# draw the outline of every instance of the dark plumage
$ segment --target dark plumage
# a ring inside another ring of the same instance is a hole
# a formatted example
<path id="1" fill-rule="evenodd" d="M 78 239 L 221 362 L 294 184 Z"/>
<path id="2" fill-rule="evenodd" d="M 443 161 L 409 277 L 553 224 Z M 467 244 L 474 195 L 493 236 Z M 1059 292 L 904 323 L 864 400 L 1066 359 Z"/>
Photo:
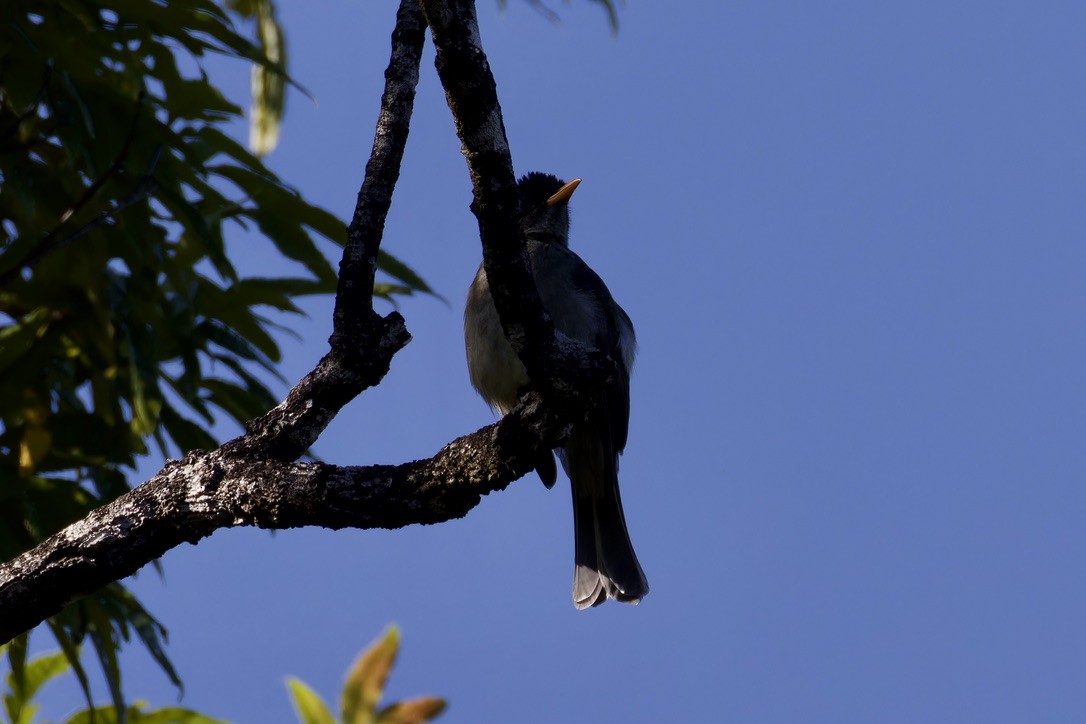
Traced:
<path id="1" fill-rule="evenodd" d="M 566 184 L 550 174 L 529 173 L 518 182 L 520 227 L 526 241 L 533 277 L 542 302 L 558 331 L 580 342 L 607 352 L 618 364 L 619 374 L 599 391 L 601 399 L 585 421 L 575 426 L 565 447 L 557 452 L 572 487 L 575 536 L 574 604 L 579 608 L 598 605 L 608 597 L 635 604 L 650 590 L 629 538 L 618 490 L 618 456 L 626 445 L 629 413 L 629 377 L 636 346 L 631 320 L 613 298 L 600 277 L 568 248 L 569 213 L 568 200 L 579 180 Z M 504 414 L 516 404 L 519 392 L 529 381 L 525 370 L 505 338 L 490 293 L 485 271 L 481 266 L 469 291 L 465 315 L 465 334 L 470 380 L 485 400 Z M 552 457 L 548 454 L 535 465 L 546 486 L 554 485 L 556 471 Z"/>

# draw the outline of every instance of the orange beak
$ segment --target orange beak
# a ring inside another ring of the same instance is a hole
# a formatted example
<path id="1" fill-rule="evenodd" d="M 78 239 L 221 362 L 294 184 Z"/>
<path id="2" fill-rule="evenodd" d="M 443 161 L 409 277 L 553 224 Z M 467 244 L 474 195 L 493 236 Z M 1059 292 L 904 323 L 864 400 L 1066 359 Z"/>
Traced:
<path id="1" fill-rule="evenodd" d="M 549 207 L 557 204 L 567 202 L 581 182 L 581 178 L 576 178 L 562 186 L 556 193 L 547 199 L 546 203 Z"/>

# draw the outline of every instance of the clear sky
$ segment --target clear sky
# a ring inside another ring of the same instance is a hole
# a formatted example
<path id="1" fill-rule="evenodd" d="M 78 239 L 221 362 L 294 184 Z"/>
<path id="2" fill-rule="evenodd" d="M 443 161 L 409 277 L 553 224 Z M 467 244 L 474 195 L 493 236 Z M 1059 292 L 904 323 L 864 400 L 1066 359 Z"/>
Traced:
<path id="1" fill-rule="evenodd" d="M 487 499 L 463 521 L 391 532 L 229 530 L 165 556 L 166 583 L 148 569 L 132 585 L 172 632 L 170 651 L 188 687 L 183 704 L 241 723 L 293 721 L 283 677 L 296 674 L 332 701 L 355 654 L 393 620 L 403 628 L 404 649 L 388 689 L 392 697 L 437 693 L 450 699 L 449 722 L 1086 722 L 1086 243 L 1086 4 L 1081 2 L 841 1 L 627 2 L 616 39 L 595 5 L 554 3 L 564 22 L 554 26 L 523 2 L 479 0 L 483 39 L 496 75 L 517 173 L 539 170 L 585 179 L 572 201 L 572 246 L 598 271 L 635 322 L 641 347 L 632 382 L 632 427 L 620 477 L 630 531 L 653 590 L 642 604 L 575 611 L 570 600 L 573 534 L 567 482 L 549 492 L 532 476 Z M 326 461 L 348 464 L 393 463 L 424 456 L 494 418 L 468 384 L 462 341 L 462 298 L 481 256 L 467 173 L 428 50 L 409 145 L 384 241 L 451 302 L 419 297 L 401 304 L 414 340 L 396 359 L 385 382 L 344 409 L 315 448 Z M 293 93 L 273 167 L 314 200 L 349 218 L 372 139 L 395 2 L 281 2 L 294 74 L 320 102 Z M 309 319 L 292 322 L 302 340 L 285 338 L 284 376 L 293 383 L 326 349 L 331 299 L 308 302 Z M 126 692 L 164 706 L 176 698 L 166 680 L 134 645 L 125 660 Z M 263 242 L 239 235 L 233 244 L 255 272 L 275 272 Z M 247 68 L 215 62 L 208 67 L 239 100 L 247 94 Z M 46 713 L 56 717 L 80 702 L 77 693 L 54 689 Z"/>

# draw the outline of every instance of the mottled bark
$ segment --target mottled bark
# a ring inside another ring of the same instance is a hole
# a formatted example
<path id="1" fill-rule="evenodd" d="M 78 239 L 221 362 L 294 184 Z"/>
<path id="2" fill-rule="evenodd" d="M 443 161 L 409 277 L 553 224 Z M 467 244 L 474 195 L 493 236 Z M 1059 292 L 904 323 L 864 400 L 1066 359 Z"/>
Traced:
<path id="1" fill-rule="evenodd" d="M 568 436 L 571 421 L 584 418 L 587 403 L 577 391 L 594 389 L 612 368 L 606 357 L 555 334 L 535 291 L 517 230 L 515 182 L 494 82 L 481 47 L 473 4 L 464 0 L 424 0 L 425 20 L 416 0 L 402 0 L 374 143 L 342 258 L 330 350 L 274 410 L 248 424 L 246 434 L 212 451 L 194 451 L 181 461 L 170 461 L 155 477 L 0 567 L 0 644 L 31 628 L 79 597 L 132 573 L 182 542 L 196 542 L 222 527 L 249 526 L 278 529 L 312 525 L 334 528 L 396 528 L 411 524 L 431 524 L 465 515 L 487 493 L 501 489 L 530 471 L 541 450 L 555 448 Z M 372 289 L 383 228 L 406 142 L 427 19 L 433 26 L 437 64 L 471 173 L 487 272 L 503 325 L 538 388 L 498 423 L 453 441 L 430 459 L 393 466 L 345 467 L 292 463 L 310 447 L 345 403 L 383 378 L 395 353 L 411 339 L 399 314 L 380 317 L 372 310 Z"/>
<path id="2" fill-rule="evenodd" d="M 537 388 L 551 390 L 565 397 L 599 384 L 612 367 L 606 356 L 557 334 L 541 303 L 529 270 L 526 248 L 521 239 L 517 219 L 517 194 L 513 167 L 495 83 L 482 44 L 473 0 L 421 0 L 436 48 L 435 64 L 444 89 L 472 180 L 474 197 L 471 209 L 478 219 L 484 262 L 491 293 L 505 333 Z"/>
<path id="3" fill-rule="evenodd" d="M 67 603 L 128 575 L 183 542 L 195 543 L 221 528 L 244 526 L 280 529 L 308 526 L 394 529 L 412 524 L 432 524 L 464 516 L 488 493 L 502 489 L 531 470 L 540 439 L 561 430 L 560 420 L 530 396 L 515 411 L 495 424 L 451 442 L 431 458 L 397 465 L 336 466 L 319 463 L 294 463 L 234 456 L 224 447 L 212 452 L 193 452 L 182 461 L 170 461 L 155 477 L 53 536 L 34 549 L 0 567 L 0 642 L 5 642 L 61 610 Z"/>
<path id="4" fill-rule="evenodd" d="M 211 452 L 194 451 L 182 463 L 170 462 L 152 479 L 0 567 L 0 642 L 6 641 L 59 611 L 66 603 L 134 572 L 183 540 L 198 540 L 219 527 L 263 524 L 282 516 L 281 505 L 300 503 L 300 498 L 275 493 L 276 486 L 299 476 L 305 466 L 289 466 L 312 445 L 342 407 L 368 387 L 378 384 L 387 372 L 393 356 L 411 339 L 398 313 L 381 318 L 372 308 L 372 291 L 384 223 L 406 143 L 425 33 L 425 22 L 416 0 L 401 0 L 373 148 L 344 251 L 330 349 L 314 369 L 291 390 L 283 403 L 247 425 L 247 433 Z M 291 525 L 302 525 L 306 508 L 300 508 Z M 215 493 L 223 480 L 232 482 L 223 496 Z M 324 519 L 317 515 L 310 523 L 321 526 Z"/>
<path id="5" fill-rule="evenodd" d="M 375 137 L 363 184 L 359 192 L 352 220 L 347 230 L 347 241 L 340 264 L 338 289 L 333 319 L 334 326 L 333 347 L 336 336 L 347 333 L 349 327 L 365 320 L 372 311 L 372 297 L 377 259 L 385 222 L 397 180 L 408 136 L 425 35 L 426 23 L 417 0 L 403 0 L 400 6 L 392 39 L 392 49 Z"/>

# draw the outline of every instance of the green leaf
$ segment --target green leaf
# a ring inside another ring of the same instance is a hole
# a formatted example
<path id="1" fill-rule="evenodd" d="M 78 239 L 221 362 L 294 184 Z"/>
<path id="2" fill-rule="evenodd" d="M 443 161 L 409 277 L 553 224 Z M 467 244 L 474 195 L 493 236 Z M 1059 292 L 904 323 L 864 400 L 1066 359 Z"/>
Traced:
<path id="1" fill-rule="evenodd" d="M 286 46 L 283 31 L 275 17 L 274 6 L 270 0 L 256 0 L 252 3 L 256 11 L 258 35 L 262 48 L 274 67 L 262 64 L 254 64 L 252 71 L 251 91 L 252 97 L 250 136 L 250 146 L 255 153 L 262 156 L 272 151 L 278 143 L 280 124 L 284 109 L 286 77 L 280 69 L 285 65 Z"/>
<path id="2" fill-rule="evenodd" d="M 17 323 L 0 328 L 0 374 L 8 369 L 16 360 L 27 352 L 35 342 L 43 337 L 50 324 L 50 309 L 40 307 L 23 316 Z"/>
<path id="3" fill-rule="evenodd" d="M 131 386 L 133 419 L 131 424 L 134 432 L 138 435 L 148 435 L 156 428 L 162 402 L 161 394 L 158 387 L 156 357 L 151 347 L 155 341 L 143 331 L 128 325 L 125 329 L 126 351 L 129 363 L 128 370 Z"/>
<path id="4" fill-rule="evenodd" d="M 79 649 L 67 632 L 57 621 L 58 616 L 47 620 L 47 624 L 68 660 L 76 676 L 85 700 L 88 706 L 93 706 L 93 702 L 88 678 L 80 660 Z"/>
<path id="5" fill-rule="evenodd" d="M 260 400 L 263 407 L 270 409 L 280 401 L 264 384 L 245 369 L 237 360 L 227 357 L 216 355 L 212 357 L 217 361 L 221 362 L 233 371 L 242 381 L 245 385 L 245 389 Z"/>
<path id="6" fill-rule="evenodd" d="M 24 695 L 28 700 L 34 697 L 40 688 L 51 679 L 69 670 L 70 665 L 62 651 L 56 653 L 40 656 L 30 661 L 27 666 L 24 690 Z"/>
<path id="7" fill-rule="evenodd" d="M 132 592 L 117 582 L 104 589 L 103 602 L 111 611 L 113 617 L 120 627 L 126 623 L 132 626 L 138 637 L 159 667 L 179 690 L 180 695 L 184 692 L 183 684 L 175 668 L 165 651 L 164 645 L 167 634 L 166 628 L 147 611 Z"/>
<path id="8" fill-rule="evenodd" d="M 124 697 L 121 687 L 121 675 L 117 656 L 119 643 L 113 624 L 102 608 L 84 599 L 82 608 L 89 618 L 91 624 L 88 630 L 93 647 L 104 673 L 113 704 L 119 713 L 118 720 L 120 724 L 125 724 L 126 716 Z"/>
<path id="9" fill-rule="evenodd" d="M 27 683 L 27 671 L 26 662 L 27 656 L 28 634 L 24 633 L 1 647 L 0 651 L 6 651 L 11 669 L 7 677 L 7 685 L 10 692 L 4 696 L 4 702 L 9 720 L 14 724 L 20 721 L 31 697 L 26 694 Z"/>
<path id="10" fill-rule="evenodd" d="M 287 681 L 288 689 L 299 720 L 302 724 L 335 724 L 334 718 L 327 706 L 319 696 L 301 680 L 291 677 Z"/>
<path id="11" fill-rule="evenodd" d="M 275 371 L 271 362 L 278 361 L 280 354 L 277 343 L 249 314 L 250 320 L 235 318 L 230 320 L 235 329 L 231 329 L 218 320 L 208 319 L 200 323 L 195 330 L 195 334 L 244 359 L 257 362 L 270 371 Z M 235 330 L 240 326 L 244 327 L 245 338 Z"/>
<path id="12" fill-rule="evenodd" d="M 177 446 L 182 454 L 197 449 L 214 449 L 218 445 L 217 440 L 198 424 L 185 418 L 168 402 L 164 402 L 161 412 L 161 421 L 166 431 Z"/>
<path id="13" fill-rule="evenodd" d="M 267 174 L 267 172 L 260 160 L 239 143 L 214 126 L 202 126 L 195 131 L 195 139 L 190 143 L 194 144 L 199 143 L 204 144 L 215 153 L 222 153 L 238 162 L 255 173 Z"/>
<path id="14" fill-rule="evenodd" d="M 214 718 L 193 710 L 177 707 L 169 707 L 146 712 L 133 708 L 129 709 L 129 721 L 133 724 L 228 724 L 228 722 Z"/>
<path id="15" fill-rule="evenodd" d="M 238 385 L 222 379 L 211 378 L 203 380 L 202 385 L 208 391 L 207 400 L 222 409 L 241 424 L 263 415 L 270 408 L 261 397 Z"/>
<path id="16" fill-rule="evenodd" d="M 375 641 L 358 659 L 348 675 L 342 694 L 341 705 L 344 724 L 364 724 L 372 720 L 378 703 L 383 693 L 384 686 L 398 653 L 400 636 L 398 626 L 390 625 L 382 637 Z"/>
<path id="17" fill-rule="evenodd" d="M 403 282 L 410 288 L 433 295 L 438 296 L 422 278 L 405 264 L 391 254 L 381 251 L 378 258 L 378 268 L 386 273 Z"/>
<path id="18" fill-rule="evenodd" d="M 131 724 L 228 724 L 222 720 L 218 720 L 196 711 L 179 707 L 172 707 L 146 711 L 146 703 L 141 701 L 127 708 L 126 713 L 127 721 Z M 118 709 L 113 706 L 102 706 L 77 712 L 66 720 L 64 724 L 113 724 L 118 721 Z"/>
<path id="19" fill-rule="evenodd" d="M 212 224 L 196 206 L 185 199 L 181 193 L 164 185 L 158 189 L 156 197 L 174 216 L 174 220 L 183 225 L 191 240 L 199 243 L 200 247 L 212 262 L 220 275 L 227 279 L 237 279 L 236 271 L 227 258 L 225 252 L 225 245 L 220 226 Z"/>
<path id="20" fill-rule="evenodd" d="M 234 183 L 255 202 L 256 206 L 245 209 L 244 215 L 254 220 L 264 234 L 284 255 L 305 265 L 318 279 L 336 280 L 335 271 L 304 227 L 311 225 L 305 220 L 314 216 L 314 207 L 304 201 L 297 192 L 284 186 L 272 177 L 245 168 L 220 164 L 208 167 L 210 171 Z"/>

